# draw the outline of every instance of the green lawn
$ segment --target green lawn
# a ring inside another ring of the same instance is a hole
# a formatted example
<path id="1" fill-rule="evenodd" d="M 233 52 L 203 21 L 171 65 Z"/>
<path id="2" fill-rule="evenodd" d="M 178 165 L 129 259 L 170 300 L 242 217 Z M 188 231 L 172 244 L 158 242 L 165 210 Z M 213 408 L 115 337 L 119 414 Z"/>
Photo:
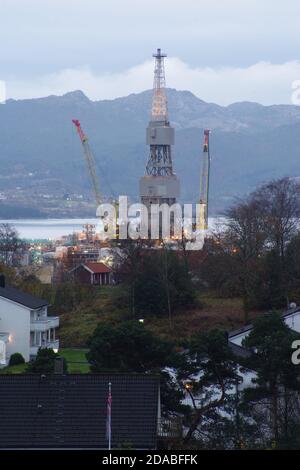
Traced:
<path id="1" fill-rule="evenodd" d="M 89 364 L 86 359 L 85 355 L 88 349 L 73 349 L 59 349 L 59 355 L 63 356 L 67 360 L 68 364 L 68 373 L 86 373 L 90 372 L 90 368 Z M 0 370 L 0 374 L 19 374 L 24 373 L 27 364 L 21 364 L 16 366 L 6 367 Z"/>
<path id="2" fill-rule="evenodd" d="M 85 356 L 85 355 L 88 351 L 88 349 L 75 349 L 67 348 L 65 349 L 60 349 L 59 351 L 59 355 L 64 357 L 67 361 L 68 365 L 68 372 L 71 373 L 86 373 L 90 372 L 90 367 Z"/>
<path id="3" fill-rule="evenodd" d="M 27 365 L 25 362 L 24 364 L 22 364 L 14 366 L 6 367 L 2 369 L 0 369 L 0 374 L 19 374 L 24 373 L 24 371 Z"/>

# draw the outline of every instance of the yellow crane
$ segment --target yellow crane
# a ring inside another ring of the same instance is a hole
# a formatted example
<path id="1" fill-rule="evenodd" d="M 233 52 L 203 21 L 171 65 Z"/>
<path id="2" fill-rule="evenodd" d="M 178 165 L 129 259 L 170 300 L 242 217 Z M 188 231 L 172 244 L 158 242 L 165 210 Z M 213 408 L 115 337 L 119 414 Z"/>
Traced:
<path id="1" fill-rule="evenodd" d="M 79 120 L 73 119 L 72 121 L 76 128 L 82 144 L 84 152 L 84 154 L 92 184 L 94 194 L 97 205 L 97 208 L 102 202 L 102 196 L 100 190 L 99 184 L 99 180 L 97 176 L 96 169 L 95 161 L 91 150 L 89 144 L 88 139 L 84 132 L 82 128 Z M 116 213 L 116 217 L 118 220 L 118 204 L 115 200 L 114 202 Z M 118 239 L 119 232 L 119 228 L 117 224 L 116 232 L 116 236 Z M 105 226 L 103 231 L 107 232 L 108 228 L 109 227 Z"/>

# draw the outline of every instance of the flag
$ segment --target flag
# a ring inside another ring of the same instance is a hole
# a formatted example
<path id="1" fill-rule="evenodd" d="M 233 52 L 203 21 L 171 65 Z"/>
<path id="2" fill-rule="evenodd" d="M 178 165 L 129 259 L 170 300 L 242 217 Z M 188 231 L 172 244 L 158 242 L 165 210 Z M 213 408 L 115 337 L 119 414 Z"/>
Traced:
<path id="1" fill-rule="evenodd" d="M 111 416 L 112 402 L 111 387 L 111 383 L 109 383 L 109 388 L 107 402 L 107 410 L 106 429 L 106 437 L 108 441 L 108 445 L 109 451 L 111 448 Z"/>

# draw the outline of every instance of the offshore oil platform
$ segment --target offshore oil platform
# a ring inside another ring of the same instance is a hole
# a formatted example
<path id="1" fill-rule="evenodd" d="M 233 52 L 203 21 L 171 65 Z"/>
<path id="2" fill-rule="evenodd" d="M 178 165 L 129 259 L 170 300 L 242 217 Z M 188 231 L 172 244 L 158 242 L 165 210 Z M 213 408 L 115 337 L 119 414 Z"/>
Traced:
<path id="1" fill-rule="evenodd" d="M 170 206 L 176 202 L 180 194 L 180 183 L 173 169 L 172 152 L 172 147 L 175 142 L 175 135 L 174 128 L 170 126 L 168 115 L 168 106 L 166 92 L 165 88 L 166 86 L 164 64 L 164 59 L 167 55 L 162 53 L 158 48 L 157 52 L 153 55 L 155 62 L 151 119 L 147 128 L 146 135 L 146 142 L 149 147 L 149 157 L 146 168 L 146 173 L 140 180 L 140 201 L 148 208 L 149 214 L 151 209 L 151 204 L 161 204 L 165 203 Z"/>
<path id="2" fill-rule="evenodd" d="M 160 206 L 164 204 L 170 207 L 177 202 L 180 196 L 180 182 L 174 170 L 172 155 L 172 148 L 175 143 L 175 131 L 169 122 L 164 59 L 168 56 L 161 52 L 160 48 L 153 55 L 155 60 L 152 103 L 150 120 L 146 132 L 146 143 L 149 147 L 149 154 L 144 175 L 140 178 L 139 187 L 140 202 L 148 209 L 148 226 L 150 231 L 151 206 L 156 205 Z M 208 209 L 210 166 L 209 129 L 204 129 L 204 138 L 202 162 L 200 174 L 200 196 L 198 201 L 198 211 L 194 226 L 197 230 L 206 231 L 208 227 Z M 77 119 L 72 119 L 80 138 L 97 206 L 102 202 L 103 198 L 100 192 L 99 179 L 97 175 L 94 157 L 90 147 L 88 139 Z M 118 203 L 114 201 L 115 207 L 118 215 Z"/>

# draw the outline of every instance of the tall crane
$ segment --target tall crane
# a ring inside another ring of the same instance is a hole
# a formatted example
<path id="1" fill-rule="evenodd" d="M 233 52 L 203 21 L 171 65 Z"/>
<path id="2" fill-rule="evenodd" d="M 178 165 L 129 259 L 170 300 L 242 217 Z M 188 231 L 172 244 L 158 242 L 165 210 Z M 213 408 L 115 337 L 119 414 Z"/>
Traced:
<path id="1" fill-rule="evenodd" d="M 97 208 L 102 202 L 102 196 L 100 192 L 99 183 L 98 177 L 97 177 L 95 161 L 89 145 L 88 139 L 83 130 L 80 123 L 76 118 L 72 120 L 76 128 L 82 144 L 84 152 L 85 159 L 87 163 L 88 168 L 97 205 Z M 118 220 L 119 209 L 118 202 L 114 200 L 115 211 L 116 209 L 116 216 Z M 116 228 L 115 237 L 118 238 L 119 236 L 119 225 L 117 224 Z M 107 232 L 108 230 L 108 225 L 104 225 L 104 231 Z"/>
<path id="2" fill-rule="evenodd" d="M 203 149 L 202 166 L 200 180 L 200 195 L 199 204 L 200 208 L 199 219 L 199 224 L 198 229 L 203 230 L 208 230 L 208 210 L 209 188 L 210 166 L 210 159 L 209 138 L 210 130 L 206 129 L 204 131 L 204 140 Z"/>
<path id="3" fill-rule="evenodd" d="M 72 121 L 76 128 L 82 144 L 85 158 L 88 168 L 96 201 L 98 207 L 101 203 L 102 199 L 99 186 L 99 181 L 97 177 L 95 162 L 93 155 L 90 148 L 87 136 L 85 135 L 83 131 L 80 123 L 78 119 L 73 119 Z"/>

